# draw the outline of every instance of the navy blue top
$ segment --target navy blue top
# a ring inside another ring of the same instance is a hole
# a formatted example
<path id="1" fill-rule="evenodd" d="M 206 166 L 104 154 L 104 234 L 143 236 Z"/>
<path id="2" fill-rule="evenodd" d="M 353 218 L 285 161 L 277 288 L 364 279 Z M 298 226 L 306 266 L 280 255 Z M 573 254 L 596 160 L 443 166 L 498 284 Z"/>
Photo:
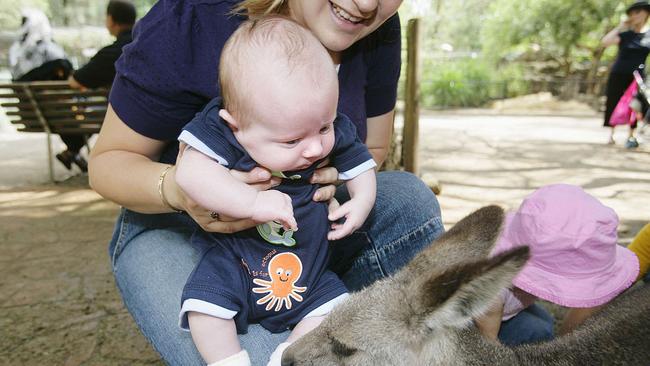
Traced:
<path id="1" fill-rule="evenodd" d="M 619 33 L 620 41 L 618 54 L 611 71 L 613 73 L 631 74 L 638 69 L 640 65 L 644 65 L 647 57 L 650 52 L 650 38 L 646 38 L 646 33 L 636 33 L 633 31 L 627 31 Z"/>
<path id="2" fill-rule="evenodd" d="M 227 14 L 239 2 L 235 0 L 160 0 L 152 8 L 136 25 L 133 32 L 133 42 L 124 47 L 122 55 L 116 64 L 117 73 L 109 100 L 117 114 L 130 128 L 143 135 L 157 140 L 175 140 L 184 125 L 213 98 L 220 95 L 218 84 L 218 64 L 222 47 L 244 18 Z M 342 61 L 339 71 L 340 92 L 338 109 L 352 120 L 362 141 L 366 139 L 367 131 L 366 126 L 367 118 L 384 114 L 394 109 L 400 68 L 401 46 L 399 17 L 395 15 L 372 34 L 356 43 L 342 54 Z M 162 156 L 161 161 L 174 162 L 177 150 L 172 149 Z"/>
<path id="3" fill-rule="evenodd" d="M 238 312 L 235 321 L 239 333 L 245 333 L 249 322 L 257 322 L 272 332 L 280 332 L 295 324 L 312 310 L 346 292 L 345 286 L 327 267 L 329 256 L 327 235 L 329 228 L 327 203 L 313 201 L 312 197 L 319 185 L 308 182 L 321 160 L 304 169 L 282 172 L 285 177 L 275 189 L 290 196 L 299 230 L 295 232 L 282 232 L 279 228 L 273 229 L 273 223 L 262 224 L 257 227 L 231 234 L 209 233 L 197 229 L 191 240 L 198 247 L 208 247 L 189 279 L 183 291 L 182 304 L 189 299 L 195 299 Z M 239 143 L 227 123 L 217 115 L 221 107 L 220 98 L 215 98 L 191 121 L 184 127 L 180 140 L 218 161 L 224 166 L 241 171 L 249 171 L 258 165 Z M 334 122 L 335 141 L 329 157 L 341 175 L 350 179 L 376 166 L 367 148 L 359 139 L 353 124 L 345 115 L 339 114 Z M 294 265 L 292 283 L 283 284 L 297 289 L 297 296 L 284 302 L 274 303 L 270 297 L 277 295 L 264 290 L 264 283 L 283 285 L 273 275 L 276 269 L 271 258 L 292 252 Z M 181 327 L 187 327 L 186 317 L 182 316 Z"/>

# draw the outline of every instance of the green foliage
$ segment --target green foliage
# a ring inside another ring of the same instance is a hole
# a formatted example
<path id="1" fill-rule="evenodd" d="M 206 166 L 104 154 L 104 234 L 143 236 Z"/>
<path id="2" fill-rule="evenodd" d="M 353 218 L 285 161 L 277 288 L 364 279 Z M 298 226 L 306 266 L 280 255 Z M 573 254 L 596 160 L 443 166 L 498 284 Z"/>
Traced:
<path id="1" fill-rule="evenodd" d="M 104 26 L 106 11 L 108 0 L 36 0 L 0 0 L 0 30 L 10 30 L 17 29 L 20 25 L 20 13 L 21 9 L 31 7 L 43 10 L 48 16 L 52 25 L 56 27 L 79 27 L 88 25 L 99 26 Z M 138 18 L 142 17 L 155 4 L 156 0 L 132 0 L 138 12 Z"/>
<path id="2" fill-rule="evenodd" d="M 21 18 L 21 9 L 30 7 L 43 10 L 46 14 L 50 15 L 49 0 L 23 0 L 19 1 L 11 0 L 0 0 L 0 29 L 16 29 L 20 26 Z"/>
<path id="3" fill-rule="evenodd" d="M 600 0 L 582 0 L 578 1 L 556 0 L 495 0 L 490 7 L 482 31 L 483 51 L 495 58 L 500 58 L 516 50 L 529 50 L 531 45 L 537 45 L 542 54 L 537 58 L 552 58 L 565 65 L 568 72 L 577 59 L 588 59 L 599 46 L 600 40 L 608 30 L 617 24 L 625 7 L 622 1 Z"/>
<path id="4" fill-rule="evenodd" d="M 466 58 L 466 59 L 442 62 L 425 62 L 423 66 L 420 89 L 421 95 L 421 106 L 427 108 L 452 107 L 479 107 L 494 99 L 517 96 L 528 92 L 528 84 L 523 80 L 521 67 L 515 66 L 501 67 L 498 71 L 489 63 L 478 59 Z"/>

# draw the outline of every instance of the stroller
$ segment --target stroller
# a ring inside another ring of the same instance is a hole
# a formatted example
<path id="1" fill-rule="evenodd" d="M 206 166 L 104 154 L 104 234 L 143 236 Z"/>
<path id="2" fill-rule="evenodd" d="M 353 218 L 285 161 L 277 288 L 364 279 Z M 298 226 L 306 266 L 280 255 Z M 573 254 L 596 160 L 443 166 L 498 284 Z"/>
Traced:
<path id="1" fill-rule="evenodd" d="M 643 114 L 643 117 L 637 119 L 638 126 L 637 127 L 637 136 L 641 138 L 645 141 L 650 141 L 650 105 L 648 101 L 648 96 L 650 96 L 650 86 L 647 85 L 638 71 L 634 71 L 633 74 L 638 87 L 638 91 L 630 103 L 630 108 L 639 114 Z"/>

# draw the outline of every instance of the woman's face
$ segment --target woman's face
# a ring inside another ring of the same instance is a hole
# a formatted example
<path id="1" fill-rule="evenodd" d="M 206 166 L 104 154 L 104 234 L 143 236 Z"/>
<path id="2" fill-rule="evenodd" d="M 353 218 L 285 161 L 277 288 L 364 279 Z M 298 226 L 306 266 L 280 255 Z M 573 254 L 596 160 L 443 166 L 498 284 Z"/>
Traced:
<path id="1" fill-rule="evenodd" d="M 647 10 L 641 9 L 635 9 L 633 10 L 632 10 L 627 14 L 629 19 L 630 25 L 635 26 L 644 26 L 647 21 L 650 14 Z"/>
<path id="2" fill-rule="evenodd" d="M 338 52 L 345 50 L 357 41 L 374 31 L 390 17 L 396 13 L 403 0 L 288 0 L 291 17 L 311 31 L 329 51 Z"/>

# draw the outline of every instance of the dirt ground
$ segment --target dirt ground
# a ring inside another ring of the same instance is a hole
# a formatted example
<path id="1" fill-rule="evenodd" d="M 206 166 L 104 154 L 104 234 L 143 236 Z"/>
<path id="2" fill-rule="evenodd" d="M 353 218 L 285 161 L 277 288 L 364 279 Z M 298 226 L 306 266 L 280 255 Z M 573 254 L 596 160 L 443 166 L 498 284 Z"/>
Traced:
<path id="1" fill-rule="evenodd" d="M 0 365 L 143 365 L 162 364 L 157 355 L 139 333 L 117 294 L 109 267 L 107 249 L 117 206 L 104 200 L 88 188 L 83 174 L 70 178 L 68 173 L 57 167 L 57 178 L 66 179 L 62 184 L 47 183 L 44 136 L 4 132 L 0 130 L 0 251 Z M 619 231 L 621 242 L 627 244 L 639 228 L 650 220 L 650 147 L 648 141 L 635 151 L 625 150 L 621 145 L 625 138 L 623 130 L 616 134 L 618 146 L 604 145 L 608 135 L 600 126 L 600 116 L 588 111 L 579 116 L 559 116 L 554 113 L 533 113 L 529 110 L 521 116 L 515 111 L 501 110 L 502 116 L 490 111 L 476 111 L 423 113 L 420 128 L 420 159 L 421 173 L 438 179 L 442 186 L 441 204 L 445 225 L 450 226 L 477 207 L 495 203 L 514 209 L 522 198 L 539 186 L 559 182 L 578 184 L 616 210 L 621 220 Z"/>

